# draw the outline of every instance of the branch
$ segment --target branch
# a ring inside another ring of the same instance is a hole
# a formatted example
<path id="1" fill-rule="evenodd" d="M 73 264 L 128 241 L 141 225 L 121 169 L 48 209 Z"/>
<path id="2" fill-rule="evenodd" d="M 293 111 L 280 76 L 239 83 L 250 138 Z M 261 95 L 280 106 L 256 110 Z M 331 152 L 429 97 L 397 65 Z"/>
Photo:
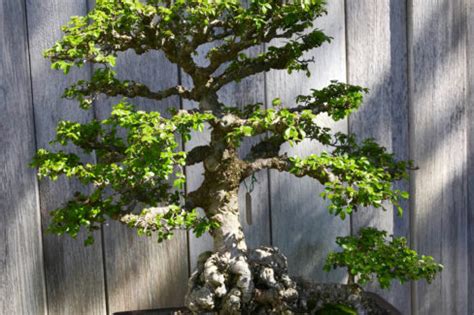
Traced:
<path id="1" fill-rule="evenodd" d="M 263 30 L 259 32 L 255 29 L 247 29 L 245 33 L 240 36 L 235 35 L 233 41 L 229 41 L 224 44 L 219 46 L 212 50 L 206 55 L 209 60 L 209 65 L 204 70 L 210 75 L 216 71 L 221 65 L 231 61 L 235 61 L 239 54 L 245 50 L 264 43 L 268 43 L 274 39 L 290 38 L 296 33 L 303 31 L 305 28 L 305 24 L 298 24 L 287 30 L 281 33 L 278 33 L 279 26 L 275 23 L 279 21 L 273 21 L 268 23 L 269 27 L 268 30 Z M 226 36 L 233 35 L 230 31 Z M 236 40 L 238 36 L 238 42 Z"/>
<path id="2" fill-rule="evenodd" d="M 161 100 L 174 95 L 178 95 L 184 98 L 192 99 L 192 95 L 190 91 L 179 85 L 160 91 L 152 91 L 144 84 L 133 81 L 126 80 L 122 81 L 117 79 L 115 72 L 108 68 L 102 68 L 95 71 L 91 81 L 87 81 L 81 80 L 67 89 L 64 94 L 64 97 L 71 99 L 75 98 L 81 101 L 82 105 L 86 106 L 92 102 L 99 94 L 104 94 L 111 97 L 119 95 L 129 98 L 142 97 L 157 100 Z"/>
<path id="3" fill-rule="evenodd" d="M 266 168 L 275 169 L 281 172 L 286 171 L 298 177 L 308 176 L 317 180 L 324 185 L 324 191 L 320 194 L 324 198 L 330 200 L 329 211 L 343 218 L 355 211 L 360 206 L 386 209 L 383 201 L 389 201 L 397 208 L 400 216 L 403 210 L 400 206 L 399 201 L 408 198 L 408 193 L 392 188 L 392 184 L 396 181 L 408 178 L 407 170 L 411 163 L 406 161 L 396 161 L 392 154 L 386 153 L 384 148 L 380 147 L 371 141 L 365 141 L 362 146 L 354 148 L 353 152 L 341 152 L 338 148 L 331 153 L 323 152 L 317 156 L 313 154 L 303 158 L 295 157 L 289 158 L 285 155 L 271 158 L 258 159 L 247 163 L 241 180 L 255 172 Z"/>
<path id="4" fill-rule="evenodd" d="M 298 143 L 305 139 L 310 139 L 317 140 L 323 144 L 330 144 L 331 136 L 329 133 L 330 129 L 318 126 L 315 115 L 310 112 L 293 112 L 285 108 L 277 110 L 271 109 L 255 112 L 252 116 L 247 119 L 241 119 L 240 125 L 235 128 L 230 134 L 232 139 L 235 139 L 237 144 L 244 137 L 255 136 L 269 132 L 271 135 L 264 138 L 252 147 L 249 153 L 244 159 L 248 161 L 260 158 L 265 158 L 278 156 L 281 145 L 286 142 L 293 143 Z"/>
<path id="5" fill-rule="evenodd" d="M 195 210 L 188 209 L 184 209 L 176 205 L 167 205 L 169 206 L 154 207 L 145 209 L 139 214 L 127 213 L 129 214 L 119 215 L 117 219 L 122 223 L 137 230 L 139 234 L 150 236 L 155 232 L 159 242 L 170 238 L 175 230 L 193 229 L 197 234 L 199 229 L 205 231 L 210 226 L 210 222 L 204 218 L 198 218 Z"/>
<path id="6" fill-rule="evenodd" d="M 198 146 L 194 148 L 189 152 L 187 154 L 186 161 L 186 165 L 188 166 L 196 164 L 202 162 L 209 154 L 211 148 L 207 145 L 202 145 L 204 146 Z"/>
<path id="7" fill-rule="evenodd" d="M 243 160 L 250 161 L 265 158 L 269 158 L 278 156 L 281 146 L 286 141 L 279 133 L 274 135 L 266 138 L 262 140 L 256 144 L 251 147 L 250 151 Z"/>
<path id="8" fill-rule="evenodd" d="M 143 213 L 139 214 L 135 214 L 131 213 L 124 214 L 118 217 L 118 221 L 127 225 L 130 226 L 148 231 L 156 231 L 160 229 L 167 228 L 158 223 L 156 219 L 158 215 L 163 215 L 170 211 L 170 207 L 155 207 L 146 209 Z"/>
<path id="9" fill-rule="evenodd" d="M 328 169 L 324 167 L 320 167 L 315 169 L 308 167 L 301 168 L 294 172 L 293 166 L 293 162 L 285 155 L 275 157 L 267 158 L 263 158 L 257 159 L 247 164 L 242 176 L 242 180 L 243 180 L 252 174 L 263 169 L 274 169 L 280 172 L 290 172 L 297 177 L 301 177 L 308 176 L 317 180 L 322 184 L 329 182 L 337 181 L 337 177 Z"/>
<path id="10" fill-rule="evenodd" d="M 269 47 L 269 51 L 255 58 L 249 58 L 242 60 L 233 62 L 221 75 L 215 78 L 212 83 L 212 89 L 217 90 L 229 83 L 255 74 L 273 69 L 307 70 L 307 65 L 310 61 L 300 61 L 299 58 L 307 51 L 313 48 L 320 46 L 331 39 L 319 30 L 315 30 L 308 34 L 301 36 L 299 40 L 292 41 L 281 47 Z"/>
<path id="11" fill-rule="evenodd" d="M 121 89 L 114 91 L 117 93 L 129 98 L 139 97 L 143 97 L 156 100 L 160 100 L 176 95 L 186 99 L 192 99 L 191 92 L 180 85 L 176 86 L 164 90 L 153 92 L 148 87 L 143 84 L 131 81 L 129 84 L 128 89 Z M 114 96 L 113 94 L 108 96 Z"/>
<path id="12" fill-rule="evenodd" d="M 368 92 L 368 90 L 359 86 L 352 85 L 335 81 L 331 81 L 330 85 L 320 90 L 312 89 L 310 95 L 300 95 L 295 99 L 300 105 L 289 109 L 290 112 L 301 112 L 307 110 L 311 111 L 315 115 L 325 112 L 332 118 L 337 121 L 346 117 L 360 106 L 363 100 L 363 95 Z"/>
<path id="13" fill-rule="evenodd" d="M 306 105 L 301 105 L 290 108 L 288 110 L 293 113 L 298 113 L 306 110 L 310 110 L 312 114 L 317 115 L 328 111 L 328 105 L 326 104 L 304 104 Z"/>

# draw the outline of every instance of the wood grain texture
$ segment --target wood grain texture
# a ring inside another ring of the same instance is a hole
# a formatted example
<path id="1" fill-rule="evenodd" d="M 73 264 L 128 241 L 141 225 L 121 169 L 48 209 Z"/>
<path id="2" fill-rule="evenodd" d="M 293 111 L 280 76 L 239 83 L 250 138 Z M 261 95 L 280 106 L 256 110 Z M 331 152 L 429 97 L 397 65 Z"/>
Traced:
<path id="1" fill-rule="evenodd" d="M 467 314 L 467 303 L 469 299 L 467 279 L 468 270 L 467 217 L 467 162 L 466 131 L 467 127 L 466 78 L 467 73 L 466 50 L 466 0 L 449 0 L 437 1 L 427 5 L 425 1 L 412 0 L 410 10 L 410 29 L 411 33 L 410 68 L 411 111 L 410 116 L 410 141 L 412 157 L 420 169 L 413 174 L 412 189 L 415 196 L 412 202 L 412 208 L 414 212 L 414 240 L 416 249 L 423 254 L 432 255 L 445 266 L 444 270 L 431 285 L 421 282 L 416 284 L 414 306 L 417 314 Z"/>
<path id="2" fill-rule="evenodd" d="M 268 173 L 264 171 L 255 174 L 256 179 L 255 188 L 251 194 L 252 198 L 252 224 L 247 223 L 245 208 L 245 197 L 246 189 L 242 182 L 239 192 L 239 199 L 240 219 L 246 238 L 247 244 L 251 248 L 270 244 L 270 230 L 268 190 Z M 259 74 L 245 79 L 238 83 L 232 83 L 225 86 L 219 92 L 219 100 L 228 106 L 235 106 L 241 108 L 246 105 L 257 103 L 264 103 L 265 92 L 263 74 Z M 189 241 L 190 265 L 193 270 L 196 265 L 197 258 L 200 253 L 213 249 L 213 242 L 211 236 L 206 234 L 199 238 L 190 233 Z M 202 163 L 187 168 L 186 172 L 187 178 L 187 190 L 192 191 L 198 188 L 203 179 L 203 168 Z M 193 138 L 185 145 L 187 150 L 199 145 L 209 143 L 210 131 L 206 130 L 202 133 L 193 133 Z M 240 151 L 242 157 L 246 154 L 257 139 L 245 139 L 242 144 Z M 197 62 L 205 62 L 203 55 L 210 46 L 200 48 L 202 53 L 196 58 Z M 183 84 L 186 86 L 192 86 L 192 81 L 187 75 L 183 73 Z M 255 55 L 263 50 L 259 47 L 255 47 L 248 51 L 249 55 Z M 185 101 L 183 105 L 186 108 L 192 108 L 196 106 L 193 102 Z M 247 179 L 247 183 L 250 184 L 250 179 Z"/>
<path id="3" fill-rule="evenodd" d="M 289 174 L 270 171 L 270 178 L 273 245 L 277 246 L 288 258 L 289 270 L 291 274 L 319 281 L 329 281 L 338 282 L 343 280 L 345 276 L 343 272 L 335 271 L 328 273 L 322 271 L 327 253 L 336 247 L 335 240 L 336 236 L 350 234 L 349 220 L 342 221 L 337 217 L 330 215 L 327 210 L 327 203 L 319 197 L 323 187 L 313 179 L 306 178 L 298 179 Z M 331 80 L 346 81 L 346 75 L 344 9 L 344 1 L 330 1 L 328 8 L 329 14 L 318 21 L 317 26 L 334 38 L 332 42 L 310 52 L 307 57 L 315 57 L 315 62 L 311 67 L 312 76 L 308 79 L 303 72 L 290 75 L 283 71 L 272 71 L 267 74 L 267 96 L 268 102 L 277 97 L 281 98 L 283 104 L 291 106 L 294 102 L 297 95 L 309 93 L 311 88 L 321 88 L 329 84 Z M 281 150 L 288 152 L 289 156 L 296 155 L 304 156 L 313 153 L 318 153 L 323 149 L 318 143 L 306 141 L 301 144 L 291 148 L 287 146 Z M 335 131 L 347 131 L 347 121 L 333 122 L 329 119 L 322 117 L 321 124 L 331 127 Z"/>
<path id="4" fill-rule="evenodd" d="M 121 311 L 140 310 L 178 306 L 183 306 L 187 286 L 188 270 L 186 231 L 177 231 L 172 239 L 159 244 L 155 237 L 139 237 L 135 231 L 117 222 L 111 222 L 104 226 L 104 250 L 109 311 L 111 313 Z M 153 90 L 159 90 L 177 85 L 178 80 L 178 70 L 176 66 L 167 61 L 163 54 L 158 52 L 148 53 L 139 56 L 130 51 L 119 55 L 116 69 L 120 79 L 134 80 L 146 84 Z M 179 108 L 179 100 L 176 96 L 159 102 L 143 99 L 129 99 L 128 101 L 135 105 L 140 109 L 148 111 L 159 111 L 166 116 L 166 108 Z M 97 118 L 102 119 L 109 117 L 112 105 L 121 99 L 119 98 L 97 101 L 95 107 Z"/>
<path id="5" fill-rule="evenodd" d="M 59 120 L 70 120 L 82 122 L 92 118 L 92 113 L 81 110 L 75 102 L 71 102 L 60 98 L 64 89 L 75 80 L 86 78 L 90 75 L 90 68 L 84 68 L 65 77 L 61 72 L 50 70 L 50 63 L 42 57 L 42 51 L 50 46 L 61 37 L 60 26 L 64 25 L 72 15 L 84 15 L 87 11 L 86 1 L 67 0 L 69 1 L 57 0 L 55 1 L 27 1 L 27 11 L 29 31 L 29 43 L 31 50 L 31 64 L 33 95 L 37 144 L 39 148 L 50 148 L 49 142 L 54 136 L 56 126 Z M 66 236 L 60 237 L 49 234 L 43 235 L 47 293 L 48 303 L 48 314 L 106 314 L 105 288 L 102 259 L 102 250 L 100 233 L 96 233 L 96 244 L 89 247 L 83 247 L 83 234 L 76 241 Z M 47 227 L 49 220 L 48 212 L 60 206 L 70 198 L 75 191 L 84 189 L 79 183 L 62 178 L 56 182 L 45 180 L 40 182 L 40 198 L 43 229 Z"/>
<path id="6" fill-rule="evenodd" d="M 0 234 L 0 314 L 45 314 L 46 308 L 44 271 L 41 238 L 41 225 L 39 211 L 37 183 L 34 170 L 27 167 L 35 150 L 34 127 L 28 55 L 26 14 L 24 2 L 3 0 L 0 4 L 0 119 Z"/>
<path id="7" fill-rule="evenodd" d="M 467 5 L 467 11 L 468 15 L 467 19 L 468 23 L 467 41 L 468 79 L 468 88 L 467 115 L 467 126 L 468 154 L 467 158 L 468 164 L 468 191 L 467 195 L 468 201 L 468 220 L 467 218 L 468 229 L 468 297 L 474 297 L 474 1 L 469 1 Z M 474 299 L 470 298 L 468 301 L 468 314 L 470 315 L 474 314 Z"/>
<path id="8" fill-rule="evenodd" d="M 349 118 L 349 132 L 356 134 L 359 139 L 372 138 L 395 154 L 398 159 L 409 160 L 408 129 L 407 49 L 406 26 L 406 4 L 402 1 L 384 1 L 363 0 L 346 2 L 347 53 L 348 83 L 367 87 L 370 91 L 360 109 Z M 390 204 L 385 204 L 389 211 L 370 208 L 361 209 L 352 216 L 352 229 L 355 234 L 361 227 L 373 226 L 387 231 L 391 234 L 409 236 L 409 216 L 408 201 L 403 204 L 405 215 L 400 219 Z M 403 286 L 394 283 L 390 291 L 379 289 L 378 283 L 366 286 L 369 290 L 376 291 L 397 307 L 404 314 L 410 314 L 410 283 Z M 408 182 L 396 183 L 393 188 L 409 191 Z"/>

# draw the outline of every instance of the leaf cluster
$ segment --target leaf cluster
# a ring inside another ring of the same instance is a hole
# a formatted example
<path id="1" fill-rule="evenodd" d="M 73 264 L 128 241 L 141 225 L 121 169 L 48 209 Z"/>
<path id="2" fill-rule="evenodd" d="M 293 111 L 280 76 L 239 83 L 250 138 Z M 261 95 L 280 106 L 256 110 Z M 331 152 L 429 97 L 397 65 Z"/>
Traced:
<path id="1" fill-rule="evenodd" d="M 306 139 L 316 140 L 325 145 L 330 145 L 333 139 L 329 128 L 319 126 L 318 121 L 318 115 L 325 114 L 336 120 L 343 119 L 359 107 L 363 99 L 363 93 L 368 91 L 361 87 L 335 81 L 328 86 L 320 90 L 313 89 L 310 95 L 301 95 L 296 98 L 296 106 L 292 108 L 283 107 L 281 100 L 277 98 L 272 101 L 273 108 L 266 109 L 262 109 L 261 104 L 253 104 L 246 106 L 243 110 L 233 109 L 229 109 L 229 111 L 245 120 L 227 135 L 228 139 L 238 146 L 244 137 L 250 137 L 267 132 L 280 137 L 283 142 L 288 142 L 292 145 Z"/>
<path id="2" fill-rule="evenodd" d="M 245 5 L 238 0 L 179 0 L 175 1 L 97 0 L 94 8 L 85 17 L 73 16 L 70 22 L 62 28 L 64 35 L 53 47 L 45 51 L 45 56 L 52 60 L 52 68 L 63 70 L 65 74 L 74 66 L 81 67 L 88 62 L 104 65 L 97 70 L 90 82 L 80 81 L 65 92 L 67 97 L 76 98 L 81 102 L 83 107 L 88 107 L 96 94 L 131 96 L 145 96 L 153 98 L 162 98 L 174 95 L 179 95 L 197 101 L 209 93 L 215 93 L 226 84 L 260 72 L 276 69 L 299 70 L 308 71 L 308 64 L 311 60 L 301 59 L 304 53 L 327 42 L 331 39 L 318 29 L 305 34 L 305 30 L 312 26 L 315 18 L 325 13 L 323 0 L 298 0 L 289 2 L 273 0 L 254 0 Z M 151 50 L 162 50 L 170 61 L 177 64 L 190 76 L 194 83 L 194 90 L 185 92 L 180 88 L 174 87 L 163 93 L 151 91 L 140 83 L 128 81 L 120 82 L 108 68 L 115 66 L 117 54 L 131 49 L 139 55 Z M 270 42 L 275 39 L 285 40 L 280 47 L 269 45 L 267 51 L 255 57 L 247 57 L 246 50 L 251 47 Z M 206 67 L 198 66 L 193 60 L 193 56 L 197 55 L 199 47 L 210 43 L 215 46 L 205 54 L 210 64 Z M 220 74 L 216 71 L 224 64 L 228 65 Z"/>
<path id="3" fill-rule="evenodd" d="M 350 275 L 356 277 L 358 283 L 363 284 L 371 281 L 374 275 L 382 288 L 389 288 L 393 280 L 397 280 L 403 283 L 412 280 L 417 280 L 424 279 L 430 283 L 438 272 L 442 271 L 443 266 L 435 262 L 431 256 L 418 255 L 416 252 L 408 247 L 406 238 L 402 237 L 391 237 L 391 239 L 387 239 L 387 232 L 378 230 L 374 228 L 364 228 L 359 231 L 359 236 L 338 237 L 336 243 L 342 248 L 342 252 L 333 252 L 329 254 L 324 269 L 329 272 L 332 268 L 343 267 L 347 268 Z"/>
<path id="4" fill-rule="evenodd" d="M 51 143 L 63 146 L 72 143 L 87 153 L 96 152 L 97 163 L 84 163 L 78 155 L 60 150 L 56 152 L 39 149 L 31 164 L 38 169 L 39 176 L 56 180 L 60 175 L 78 179 L 83 185 L 93 185 L 95 189 L 90 195 L 78 194 L 62 208 L 55 210 L 51 213 L 53 218 L 50 230 L 58 234 L 68 233 L 75 238 L 82 225 L 91 231 L 98 228 L 108 217 L 118 219 L 123 215 L 141 209 L 164 204 L 181 208 L 182 200 L 182 189 L 185 183 L 185 177 L 182 169 L 186 161 L 186 153 L 179 150 L 181 138 L 189 139 L 191 130 L 202 130 L 204 122 L 213 118 L 212 114 L 190 113 L 185 112 L 177 113 L 170 119 L 164 118 L 157 112 L 147 112 L 136 110 L 128 103 L 122 102 L 113 107 L 110 118 L 100 121 L 94 121 L 83 124 L 67 121 L 60 122 L 57 128 L 57 136 Z M 166 219 L 169 226 L 176 227 L 178 222 L 198 221 L 195 216 L 185 216 L 173 208 L 169 215 L 158 220 Z"/>
<path id="5" fill-rule="evenodd" d="M 321 197 L 330 200 L 329 212 L 335 215 L 339 215 L 342 219 L 356 211 L 358 207 L 362 206 L 366 207 L 371 206 L 384 209 L 383 201 L 388 200 L 399 209 L 400 216 L 402 209 L 399 204 L 399 199 L 407 199 L 409 195 L 407 192 L 392 189 L 392 182 L 407 177 L 405 165 L 405 162 L 397 162 L 393 160 L 385 164 L 377 164 L 371 161 L 365 155 L 351 155 L 347 153 L 341 154 L 323 152 L 319 155 L 313 154 L 303 158 L 299 157 L 294 157 L 290 158 L 291 164 L 290 172 L 296 175 L 315 172 L 321 173 L 323 178 L 327 178 L 321 182 L 325 186 L 325 190 L 321 193 Z M 400 173 L 392 173 L 387 170 L 389 168 L 395 168 L 400 169 Z"/>
<path id="6" fill-rule="evenodd" d="M 86 61 L 114 65 L 117 52 L 132 49 L 138 53 L 142 53 L 152 49 L 193 49 L 192 54 L 199 45 L 218 40 L 225 40 L 221 48 L 209 51 L 209 58 L 215 59 L 227 53 L 231 53 L 233 57 L 246 48 L 277 37 L 287 38 L 312 26 L 314 18 L 324 14 L 324 1 L 316 0 L 300 0 L 289 2 L 270 0 L 253 0 L 245 7 L 239 0 L 188 0 L 166 1 L 149 0 L 144 2 L 137 0 L 97 0 L 94 8 L 85 16 L 74 16 L 62 29 L 65 34 L 53 47 L 45 52 L 45 56 L 52 59 L 54 68 L 61 69 L 67 73 L 71 66 L 82 66 Z M 242 42 L 243 48 L 237 45 L 238 41 Z"/>
<path id="7" fill-rule="evenodd" d="M 144 208 L 139 215 L 129 214 L 124 215 L 121 221 L 126 224 L 131 228 L 135 228 L 139 236 L 156 236 L 158 242 L 170 239 L 174 234 L 174 230 L 183 229 L 192 230 L 198 238 L 199 237 L 209 230 L 217 227 L 216 222 L 199 216 L 197 209 L 186 210 L 176 205 L 170 205 L 159 212 L 155 212 L 156 208 Z"/>

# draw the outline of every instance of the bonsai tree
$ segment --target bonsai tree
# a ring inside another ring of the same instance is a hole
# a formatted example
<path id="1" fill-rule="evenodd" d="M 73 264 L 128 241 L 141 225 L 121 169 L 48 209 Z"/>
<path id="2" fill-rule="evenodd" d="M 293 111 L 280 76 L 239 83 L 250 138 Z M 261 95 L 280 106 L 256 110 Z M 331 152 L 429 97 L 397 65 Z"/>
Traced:
<path id="1" fill-rule="evenodd" d="M 186 303 L 192 312 L 218 311 L 224 314 L 257 313 L 279 313 L 305 309 L 301 288 L 287 274 L 286 258 L 275 248 L 248 249 L 239 220 L 238 190 L 241 182 L 258 171 L 270 169 L 291 173 L 298 177 L 308 176 L 325 186 L 322 197 L 329 200 L 329 213 L 345 219 L 360 207 L 382 208 L 389 202 L 401 210 L 398 202 L 408 194 L 392 188 L 392 182 L 406 179 L 412 163 L 398 160 L 372 140 L 357 141 L 353 135 L 334 133 L 318 124 L 318 115 L 327 115 L 334 120 L 343 119 L 360 106 L 366 88 L 333 81 L 328 87 L 296 97 L 295 104 L 284 104 L 277 98 L 267 110 L 262 104 L 249 104 L 242 109 L 220 102 L 217 92 L 225 85 L 259 73 L 275 69 L 307 72 L 310 61 L 303 58 L 305 52 L 329 42 L 331 38 L 313 27 L 314 20 L 326 13 L 323 0 L 253 0 L 245 5 L 236 0 L 97 0 L 95 8 L 83 17 L 74 17 L 63 29 L 64 37 L 45 53 L 54 68 L 68 73 L 71 67 L 81 67 L 87 63 L 96 64 L 95 71 L 90 81 L 78 81 L 65 91 L 64 97 L 77 100 L 81 108 L 88 110 L 99 95 L 124 97 L 113 109 L 108 118 L 84 123 L 60 121 L 54 143 L 61 146 L 73 144 L 88 154 L 95 154 L 97 163 L 84 163 L 79 156 L 65 151 L 38 150 L 32 164 L 38 168 L 39 176 L 54 179 L 62 175 L 77 179 L 85 185 L 94 186 L 90 194 L 78 193 L 62 207 L 53 211 L 49 231 L 76 237 L 81 229 L 89 232 L 86 243 L 93 243 L 93 233 L 107 220 L 117 220 L 145 235 L 155 235 L 161 241 L 171 238 L 175 229 L 189 229 L 199 236 L 208 230 L 214 241 L 214 252 L 201 254 L 196 271 L 190 277 Z M 370 228 L 361 230 L 360 236 L 341 237 L 337 241 L 343 251 L 330 254 L 326 268 L 347 267 L 350 281 L 368 282 L 376 275 L 382 287 L 388 287 L 393 279 L 404 281 L 423 278 L 430 280 L 442 268 L 429 257 L 421 256 L 409 249 L 402 238 L 387 239 L 387 233 Z M 177 64 L 192 80 L 193 87 L 174 86 L 157 92 L 139 82 L 119 79 L 113 69 L 118 53 L 131 50 L 140 55 L 151 50 L 161 50 L 170 62 Z M 191 110 L 170 110 L 167 119 L 156 111 L 147 112 L 135 109 L 132 102 L 135 97 L 160 100 L 174 96 L 197 102 L 199 107 Z M 280 154 L 280 148 L 284 143 L 296 144 L 305 139 L 315 140 L 327 146 L 327 152 L 302 157 Z M 198 189 L 184 194 L 185 175 L 183 168 L 198 163 L 204 163 L 204 180 Z M 208 127 L 212 136 L 209 143 L 185 152 L 180 150 L 180 140 L 189 141 L 193 130 L 200 131 Z M 256 136 L 261 139 L 244 158 L 239 157 L 238 149 L 244 138 Z M 205 52 L 206 66 L 198 65 L 193 58 L 201 46 L 211 43 L 213 47 Z M 264 43 L 269 47 L 256 57 L 247 54 L 247 49 Z M 204 209 L 204 215 L 198 215 L 197 208 Z"/>

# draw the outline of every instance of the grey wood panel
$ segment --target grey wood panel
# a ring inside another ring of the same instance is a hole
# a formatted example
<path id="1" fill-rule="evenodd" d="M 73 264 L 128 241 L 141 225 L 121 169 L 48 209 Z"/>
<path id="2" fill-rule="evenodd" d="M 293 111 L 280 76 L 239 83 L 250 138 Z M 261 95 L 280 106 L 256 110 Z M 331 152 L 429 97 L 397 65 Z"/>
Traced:
<path id="1" fill-rule="evenodd" d="M 402 1 L 385 1 L 362 0 L 362 1 L 346 1 L 348 80 L 349 83 L 368 87 L 370 91 L 360 109 L 349 118 L 349 132 L 356 134 L 359 139 L 372 138 L 395 154 L 398 159 L 409 160 L 408 131 L 407 47 L 406 28 L 406 3 Z M 402 218 L 398 217 L 392 205 L 386 204 L 389 211 L 383 211 L 379 209 L 367 208 L 360 209 L 352 218 L 352 231 L 356 234 L 360 227 L 373 226 L 387 231 L 391 234 L 409 236 L 409 216 L 408 201 L 403 204 L 405 213 Z M 410 283 L 402 286 L 395 282 L 390 290 L 381 290 L 377 283 L 366 286 L 368 290 L 376 291 L 401 310 L 403 314 L 410 314 Z M 409 191 L 408 182 L 394 184 L 394 188 Z"/>
<path id="2" fill-rule="evenodd" d="M 327 203 L 319 197 L 323 187 L 313 179 L 305 178 L 298 179 L 289 174 L 270 171 L 270 188 L 272 219 L 272 229 L 273 245 L 277 246 L 288 257 L 289 269 L 291 274 L 319 281 L 327 281 L 340 282 L 346 277 L 342 271 L 334 271 L 328 274 L 322 271 L 327 253 L 336 248 L 335 237 L 341 235 L 346 235 L 350 233 L 349 220 L 342 221 L 337 217 L 330 215 L 327 210 Z M 267 74 L 267 96 L 268 102 L 275 98 L 280 97 L 283 104 L 291 106 L 294 102 L 297 95 L 309 93 L 311 88 L 320 88 L 329 84 L 331 80 L 346 81 L 344 6 L 344 1 L 330 1 L 328 7 L 329 14 L 318 21 L 317 26 L 334 38 L 332 42 L 310 52 L 305 58 L 315 57 L 315 63 L 311 66 L 312 76 L 308 79 L 304 73 L 295 73 L 290 76 L 284 71 L 272 71 Z M 306 141 L 301 144 L 292 148 L 288 146 L 282 149 L 290 156 L 295 155 L 304 156 L 313 153 L 318 153 L 324 148 L 317 143 Z M 326 117 L 321 117 L 321 124 L 331 127 L 334 131 L 347 131 L 347 121 L 334 122 Z"/>
<path id="3" fill-rule="evenodd" d="M 270 245 L 270 228 L 268 190 L 268 173 L 264 171 L 255 174 L 257 180 L 254 191 L 251 193 L 252 199 L 252 224 L 248 224 L 245 211 L 245 196 L 246 190 L 244 184 L 241 184 L 239 194 L 240 221 L 244 231 L 249 248 L 254 248 L 263 245 Z M 235 106 L 241 108 L 246 105 L 257 103 L 264 103 L 265 94 L 264 89 L 264 77 L 262 73 L 254 76 L 247 78 L 238 83 L 231 83 L 223 87 L 219 94 L 219 100 L 228 106 Z M 192 269 L 196 266 L 197 258 L 200 253 L 213 249 L 212 237 L 207 233 L 198 239 L 190 232 L 189 239 L 189 243 L 190 265 Z M 203 179 L 203 167 L 201 163 L 187 168 L 186 172 L 187 178 L 187 190 L 192 191 L 198 188 Z M 193 133 L 192 140 L 185 144 L 186 150 L 209 142 L 210 130 L 206 130 L 202 133 Z M 241 157 L 248 152 L 251 146 L 255 143 L 257 139 L 245 139 L 240 149 Z M 201 53 L 197 58 L 197 62 L 205 62 L 203 55 L 211 46 L 201 47 Z M 186 86 L 192 86 L 192 81 L 187 75 L 183 73 L 183 84 Z M 248 51 L 249 55 L 255 55 L 263 50 L 259 47 L 255 47 Z M 183 106 L 186 108 L 192 108 L 196 106 L 195 102 L 184 101 Z M 246 182 L 250 185 L 250 177 Z"/>
<path id="4" fill-rule="evenodd" d="M 110 313 L 118 311 L 151 309 L 183 305 L 188 273 L 187 242 L 185 231 L 177 231 L 172 239 L 160 244 L 153 238 L 141 238 L 132 230 L 116 222 L 111 222 L 103 227 L 104 237 L 104 255 L 106 272 L 107 292 L 107 299 Z M 157 90 L 175 85 L 178 81 L 177 67 L 172 65 L 161 53 L 148 53 L 138 57 L 132 51 L 119 55 L 117 66 L 117 71 L 120 78 L 146 83 L 152 90 Z M 157 110 L 166 116 L 166 108 L 179 108 L 179 98 L 172 98 L 159 102 L 142 99 L 134 99 L 129 101 L 143 110 Z M 95 102 L 95 111 L 97 119 L 103 119 L 110 115 L 111 106 L 121 98 L 116 98 Z M 89 7 L 93 8 L 95 1 L 89 0 Z"/>
<path id="5" fill-rule="evenodd" d="M 34 170 L 27 167 L 35 150 L 34 127 L 27 39 L 26 14 L 24 2 L 4 0 L 0 2 L 0 116 L 0 246 L 0 314 L 45 314 L 46 306 L 43 258 L 41 239 L 41 224 L 39 211 L 37 183 Z"/>
<path id="6" fill-rule="evenodd" d="M 117 222 L 110 222 L 104 226 L 104 247 L 109 313 L 131 310 L 140 310 L 178 306 L 183 306 L 187 286 L 188 270 L 186 231 L 177 231 L 172 239 L 159 244 L 155 237 L 139 237 L 135 231 Z M 177 85 L 178 80 L 178 68 L 166 59 L 162 53 L 152 52 L 138 56 L 131 51 L 119 55 L 116 68 L 119 78 L 145 83 L 154 91 Z M 159 111 L 166 116 L 166 108 L 179 108 L 179 100 L 176 96 L 159 102 L 143 99 L 129 99 L 128 101 L 144 111 Z M 102 119 L 109 117 L 112 105 L 121 98 L 97 101 L 95 107 L 97 118 Z"/>
<path id="7" fill-rule="evenodd" d="M 425 254 L 432 255 L 446 267 L 431 285 L 421 282 L 415 285 L 415 308 L 418 314 L 467 314 L 468 293 L 467 276 L 468 272 L 467 216 L 467 199 L 466 96 L 466 30 L 466 0 L 449 0 L 437 1 L 427 5 L 425 1 L 413 0 L 410 9 L 411 14 L 410 25 L 411 34 L 410 61 L 410 107 L 410 141 L 412 157 L 420 169 L 413 174 L 412 189 L 415 195 L 412 205 L 414 212 L 414 240 L 416 249 Z"/>
<path id="8" fill-rule="evenodd" d="M 85 68 L 78 71 L 74 71 L 67 77 L 57 71 L 50 70 L 50 63 L 42 57 L 42 51 L 50 46 L 61 37 L 60 26 L 64 25 L 72 15 L 84 15 L 87 11 L 86 1 L 65 0 L 57 1 L 27 1 L 27 6 L 29 34 L 29 43 L 31 50 L 31 68 L 37 144 L 39 148 L 50 148 L 48 142 L 54 137 L 56 124 L 60 120 L 72 120 L 82 122 L 92 118 L 92 113 L 81 110 L 75 102 L 71 102 L 60 98 L 64 88 L 77 79 L 86 78 L 90 75 L 90 68 Z M 105 314 L 106 310 L 104 277 L 102 259 L 102 250 L 100 233 L 96 233 L 96 244 L 85 248 L 83 244 L 84 235 L 75 240 L 66 236 L 60 237 L 49 234 L 43 236 L 47 294 L 48 300 L 48 314 Z M 80 184 L 62 178 L 55 182 L 45 180 L 40 182 L 40 197 L 42 220 L 44 229 L 48 225 L 49 217 L 48 212 L 60 206 L 70 198 L 75 191 L 83 189 Z"/>
<path id="9" fill-rule="evenodd" d="M 467 103 L 467 125 L 468 154 L 467 158 L 468 162 L 468 217 L 467 221 L 468 229 L 468 290 L 468 297 L 474 297 L 474 1 L 469 1 L 467 6 L 468 18 L 467 49 L 468 71 L 468 87 L 469 97 Z M 474 314 L 474 299 L 470 298 L 468 301 L 468 314 Z"/>

